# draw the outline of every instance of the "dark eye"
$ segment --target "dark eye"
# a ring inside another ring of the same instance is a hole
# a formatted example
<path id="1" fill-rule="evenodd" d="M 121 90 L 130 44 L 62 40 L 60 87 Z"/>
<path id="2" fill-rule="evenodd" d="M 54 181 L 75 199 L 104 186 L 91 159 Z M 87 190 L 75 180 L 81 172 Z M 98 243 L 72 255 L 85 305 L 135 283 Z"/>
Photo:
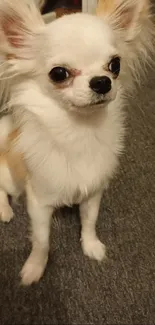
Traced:
<path id="1" fill-rule="evenodd" d="M 116 58 L 113 58 L 109 64 L 109 70 L 114 74 L 118 76 L 120 71 L 120 58 L 118 57 L 114 57 Z"/>
<path id="2" fill-rule="evenodd" d="M 62 67 L 55 67 L 50 71 L 49 76 L 50 78 L 53 82 L 58 83 L 64 82 L 68 77 L 69 79 L 69 73 L 66 68 Z"/>

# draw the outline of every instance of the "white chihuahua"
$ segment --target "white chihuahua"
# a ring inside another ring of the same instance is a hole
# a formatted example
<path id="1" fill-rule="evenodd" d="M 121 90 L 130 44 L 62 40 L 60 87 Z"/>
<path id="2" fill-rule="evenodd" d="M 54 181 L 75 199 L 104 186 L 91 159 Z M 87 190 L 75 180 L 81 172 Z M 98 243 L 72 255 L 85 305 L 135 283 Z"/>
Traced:
<path id="1" fill-rule="evenodd" d="M 15 198 L 25 190 L 27 195 L 27 204 L 32 226 L 32 251 L 21 272 L 22 282 L 26 285 L 38 281 L 43 274 L 47 262 L 49 249 L 50 220 L 55 209 L 64 205 L 70 206 L 75 203 L 80 205 L 81 229 L 81 243 L 84 254 L 99 261 L 105 257 L 105 247 L 97 237 L 95 229 L 102 194 L 117 168 L 119 155 L 122 151 L 124 132 L 124 120 L 122 112 L 123 96 L 132 82 L 132 74 L 137 75 L 140 67 L 148 61 L 154 35 L 148 0 L 100 0 L 97 11 L 98 15 L 74 14 L 60 18 L 48 25 L 44 24 L 41 16 L 34 5 L 25 6 L 20 0 L 0 0 L 0 43 L 1 63 L 0 69 L 1 77 L 1 109 L 8 108 L 10 115 L 3 117 L 0 122 L 0 219 L 8 223 L 14 214 L 8 202 L 8 194 Z"/>

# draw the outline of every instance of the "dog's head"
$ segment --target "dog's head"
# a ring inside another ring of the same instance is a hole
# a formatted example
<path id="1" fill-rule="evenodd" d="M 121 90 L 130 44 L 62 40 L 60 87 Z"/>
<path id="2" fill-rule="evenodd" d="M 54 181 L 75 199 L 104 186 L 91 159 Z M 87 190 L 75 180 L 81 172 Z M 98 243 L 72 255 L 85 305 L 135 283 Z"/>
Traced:
<path id="1" fill-rule="evenodd" d="M 120 78 L 124 60 L 128 54 L 128 46 L 135 38 L 139 32 L 140 28 L 140 17 L 144 17 L 146 10 L 146 4 L 147 0 L 100 0 L 97 12 L 98 16 L 78 13 L 63 17 L 55 21 L 48 25 L 45 25 L 39 13 L 33 5 L 26 6 L 19 0 L 0 0 L 0 24 L 1 54 L 7 61 L 10 70 L 13 74 L 17 74 L 21 77 L 20 81 L 26 79 L 33 80 L 48 97 L 52 96 L 66 109 L 82 113 L 86 113 L 98 110 L 102 107 L 105 107 L 110 101 L 114 100 L 120 87 Z"/>

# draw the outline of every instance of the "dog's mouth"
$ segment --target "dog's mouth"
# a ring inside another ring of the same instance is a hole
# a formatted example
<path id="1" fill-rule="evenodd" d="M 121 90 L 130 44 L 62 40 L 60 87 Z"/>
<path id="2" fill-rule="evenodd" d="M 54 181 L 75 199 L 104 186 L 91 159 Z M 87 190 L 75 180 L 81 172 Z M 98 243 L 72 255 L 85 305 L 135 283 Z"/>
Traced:
<path id="1" fill-rule="evenodd" d="M 95 101 L 92 101 L 86 104 L 80 105 L 73 103 L 71 103 L 70 109 L 71 111 L 75 111 L 80 114 L 93 114 L 91 113 L 96 112 L 105 107 L 111 100 L 109 97 L 109 99 L 107 98 L 103 98 Z"/>
<path id="2" fill-rule="evenodd" d="M 93 108 L 93 109 L 107 105 L 107 103 L 111 100 L 105 99 L 101 99 L 103 100 L 99 100 L 95 102 L 91 102 L 91 103 L 84 106 L 82 107 L 87 108 L 90 109 L 88 108 Z"/>
<path id="3" fill-rule="evenodd" d="M 78 113 L 83 115 L 84 114 L 88 115 L 96 112 L 103 108 L 108 104 L 106 103 L 110 101 L 106 99 L 101 99 L 103 100 L 99 100 L 96 102 L 92 102 L 88 104 L 84 105 L 78 105 L 80 106 L 72 104 L 71 110 L 72 112 L 72 110 L 77 112 Z"/>
<path id="4" fill-rule="evenodd" d="M 77 107 L 82 109 L 83 108 L 88 109 L 92 107 L 96 108 L 94 107 L 98 106 L 103 105 L 107 103 L 109 101 L 106 99 L 101 99 L 103 100 L 99 100 L 94 102 L 94 101 L 84 105 L 78 106 L 77 104 Z"/>
<path id="5" fill-rule="evenodd" d="M 96 106 L 104 104 L 108 101 L 104 99 L 103 99 L 101 100 L 100 100 L 94 103 L 92 103 L 89 105 L 87 106 Z"/>

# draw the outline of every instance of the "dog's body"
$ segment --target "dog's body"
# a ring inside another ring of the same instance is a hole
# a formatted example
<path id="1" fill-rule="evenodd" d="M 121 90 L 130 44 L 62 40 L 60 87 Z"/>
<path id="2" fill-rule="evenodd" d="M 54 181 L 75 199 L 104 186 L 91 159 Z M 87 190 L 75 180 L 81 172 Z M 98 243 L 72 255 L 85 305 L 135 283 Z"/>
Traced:
<path id="1" fill-rule="evenodd" d="M 129 71 L 126 64 L 133 66 L 138 60 L 137 53 L 131 50 L 136 48 L 143 53 L 147 50 L 145 43 L 146 34 L 151 36 L 147 43 L 151 44 L 152 37 L 148 12 L 148 6 L 146 0 L 133 1 L 121 0 L 119 6 L 113 1 L 113 5 L 104 7 L 105 21 L 94 16 L 79 14 L 64 17 L 45 27 L 40 21 L 40 17 L 36 13 L 35 31 L 31 31 L 31 22 L 29 26 L 31 32 L 25 33 L 25 21 L 22 22 L 21 34 L 16 39 L 16 23 L 12 19 L 15 32 L 10 45 L 3 50 L 8 58 L 6 74 L 12 73 L 17 74 L 11 84 L 5 86 L 7 93 L 4 105 L 11 107 L 12 114 L 1 119 L 0 126 L 1 133 L 0 140 L 0 213 L 2 221 L 8 221 L 12 218 L 13 213 L 8 203 L 7 194 L 16 197 L 25 190 L 27 194 L 28 210 L 32 223 L 32 237 L 33 249 L 22 271 L 22 280 L 25 285 L 39 280 L 46 266 L 49 247 L 50 218 L 55 208 L 65 205 L 79 204 L 82 228 L 81 232 L 82 246 L 85 254 L 100 261 L 105 255 L 105 248 L 96 235 L 95 228 L 102 192 L 106 188 L 118 165 L 118 157 L 123 148 L 124 120 L 122 112 L 124 90 L 123 85 L 123 73 L 119 72 L 119 56 L 123 72 Z M 6 6 L 0 6 L 0 16 L 6 16 L 9 6 L 15 8 L 17 16 L 23 19 L 22 10 L 18 9 L 11 1 L 5 0 Z M 121 25 L 123 11 L 128 14 L 128 20 Z M 4 22 L 3 31 L 7 36 L 8 32 Z M 128 82 L 131 86 L 131 75 L 128 73 Z M 139 22 L 142 14 L 141 24 L 146 23 L 143 29 Z M 103 0 L 104 5 L 110 2 Z"/>

